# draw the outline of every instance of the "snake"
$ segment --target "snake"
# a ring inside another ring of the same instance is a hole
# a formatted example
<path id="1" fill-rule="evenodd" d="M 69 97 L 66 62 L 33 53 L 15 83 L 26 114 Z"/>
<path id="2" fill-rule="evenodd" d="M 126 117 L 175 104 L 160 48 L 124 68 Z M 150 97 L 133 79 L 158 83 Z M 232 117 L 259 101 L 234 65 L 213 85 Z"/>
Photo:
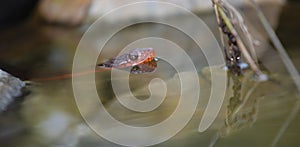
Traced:
<path id="1" fill-rule="evenodd" d="M 153 48 L 137 48 L 129 51 L 127 51 L 122 54 L 108 60 L 102 63 L 98 64 L 98 67 L 103 68 L 126 68 L 130 67 L 131 69 L 131 73 L 136 74 L 138 74 L 148 72 L 153 72 L 157 66 L 158 57 L 155 57 L 155 52 Z"/>

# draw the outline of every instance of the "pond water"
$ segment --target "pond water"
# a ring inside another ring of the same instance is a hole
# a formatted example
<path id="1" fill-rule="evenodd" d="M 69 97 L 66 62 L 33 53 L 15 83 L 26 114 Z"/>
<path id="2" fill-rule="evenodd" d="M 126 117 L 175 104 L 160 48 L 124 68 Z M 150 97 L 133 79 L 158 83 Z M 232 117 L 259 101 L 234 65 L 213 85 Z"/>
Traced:
<path id="1" fill-rule="evenodd" d="M 184 49 L 191 58 L 196 67 L 201 87 L 200 98 L 195 114 L 184 129 L 167 141 L 154 146 L 273 146 L 299 146 L 300 124 L 299 110 L 300 106 L 299 94 L 292 78 L 288 72 L 279 55 L 269 44 L 262 44 L 264 50 L 259 53 L 263 71 L 268 73 L 270 80 L 263 82 L 256 82 L 253 78 L 253 73 L 249 70 L 245 71 L 244 77 L 228 76 L 228 84 L 225 98 L 221 110 L 212 125 L 204 132 L 198 132 L 198 127 L 208 102 L 211 90 L 210 73 L 207 61 L 197 45 L 189 37 L 178 30 L 168 26 L 151 23 L 132 25 L 120 31 L 107 42 L 99 58 L 97 64 L 116 55 L 123 48 L 133 41 L 146 37 L 161 37 L 172 41 Z M 119 146 L 102 138 L 87 126 L 78 109 L 74 98 L 71 78 L 58 78 L 50 80 L 46 78 L 67 73 L 71 73 L 73 57 L 82 34 L 86 28 L 67 28 L 60 26 L 50 26 L 43 24 L 29 24 L 20 25 L 2 33 L 0 37 L 1 43 L 0 67 L 18 77 L 32 82 L 27 88 L 30 92 L 24 99 L 10 106 L 8 110 L 0 115 L 0 146 Z M 102 102 L 109 113 L 118 120 L 126 124 L 136 126 L 148 126 L 156 124 L 168 118 L 176 108 L 179 102 L 180 94 L 180 82 L 175 69 L 164 60 L 159 60 L 156 72 L 129 76 L 130 88 L 135 96 L 142 100 L 151 95 L 147 87 L 152 78 L 160 78 L 165 81 L 168 89 L 165 100 L 157 109 L 146 113 L 138 113 L 124 108 L 115 97 L 111 84 L 110 76 L 111 72 L 107 70 L 95 73 L 96 81 L 96 88 Z M 293 41 L 297 36 L 287 36 L 291 31 L 289 25 L 293 25 L 294 18 L 285 18 L 291 13 L 299 7 L 299 3 L 288 3 L 281 12 L 282 16 L 279 22 L 278 32 L 294 62 L 300 71 L 300 51 L 296 49 L 300 46 L 299 42 Z M 217 36 L 217 28 L 214 15 L 210 12 L 200 15 Z M 92 103 L 86 105 L 82 113 L 93 116 L 98 114 L 97 105 Z M 80 81 L 82 87 L 89 91 L 90 81 Z M 185 16 L 177 16 L 171 19 L 184 22 Z M 183 74 L 188 78 L 192 75 L 191 71 L 186 70 Z M 178 58 L 175 64 L 181 65 L 183 59 Z M 186 21 L 191 29 L 197 28 Z M 119 128 L 106 128 L 112 132 Z M 216 73 L 222 68 L 213 67 Z M 84 79 L 88 74 L 76 78 Z M 110 23 L 105 26 L 109 32 Z M 292 28 L 299 30 L 299 25 Z M 187 87 L 191 92 L 192 87 Z M 160 133 L 169 130 L 167 128 Z M 126 93 L 120 95 L 125 97 Z M 125 134 L 130 132 L 121 132 Z"/>

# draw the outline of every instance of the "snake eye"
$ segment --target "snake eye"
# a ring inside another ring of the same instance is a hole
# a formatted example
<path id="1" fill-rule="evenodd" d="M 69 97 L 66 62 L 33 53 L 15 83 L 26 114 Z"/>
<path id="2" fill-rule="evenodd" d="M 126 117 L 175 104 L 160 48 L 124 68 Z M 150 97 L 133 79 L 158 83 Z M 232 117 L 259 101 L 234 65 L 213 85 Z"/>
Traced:
<path id="1" fill-rule="evenodd" d="M 129 59 L 134 60 L 136 60 L 138 57 L 138 55 L 133 53 L 130 53 L 129 55 Z"/>

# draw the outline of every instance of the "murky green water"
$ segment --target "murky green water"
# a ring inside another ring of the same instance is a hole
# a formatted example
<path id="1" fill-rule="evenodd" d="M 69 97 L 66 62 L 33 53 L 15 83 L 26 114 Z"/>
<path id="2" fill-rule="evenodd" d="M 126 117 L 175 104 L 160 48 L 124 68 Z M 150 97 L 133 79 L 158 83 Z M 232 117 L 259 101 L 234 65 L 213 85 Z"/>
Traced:
<path id="1" fill-rule="evenodd" d="M 156 146 L 207 146 L 211 145 L 220 146 L 269 146 L 276 142 L 276 146 L 299 146 L 300 117 L 297 111 L 300 105 L 298 93 L 293 81 L 277 53 L 268 45 L 263 44 L 265 51 L 259 55 L 262 63 L 270 77 L 269 81 L 258 83 L 253 80 L 251 71 L 245 71 L 245 77 L 241 78 L 229 76 L 228 89 L 220 113 L 210 128 L 204 132 L 198 132 L 198 127 L 209 98 L 210 90 L 210 76 L 207 70 L 207 62 L 202 54 L 198 54 L 200 49 L 188 36 L 177 30 L 167 26 L 149 23 L 147 24 L 135 25 L 118 32 L 105 46 L 98 60 L 100 62 L 115 55 L 130 42 L 145 37 L 162 37 L 175 42 L 189 54 L 196 65 L 199 75 L 199 82 L 201 86 L 200 100 L 193 118 L 183 130 L 169 140 Z M 0 115 L 0 146 L 119 146 L 102 139 L 86 125 L 79 112 L 74 99 L 71 78 L 45 81 L 38 81 L 37 78 L 49 77 L 71 72 L 72 62 L 76 47 L 83 33 L 75 29 L 68 29 L 60 26 L 30 25 L 23 25 L 1 34 L 1 46 L 0 63 L 2 68 L 24 79 L 35 82 L 27 88 L 31 91 L 22 101 L 15 104 L 6 112 Z M 110 85 L 110 71 L 96 72 L 96 86 L 101 100 L 105 105 L 109 113 L 117 119 L 127 124 L 137 126 L 149 126 L 161 122 L 171 115 L 178 104 L 180 93 L 179 81 L 175 69 L 164 61 L 158 61 L 158 67 L 154 73 L 135 75 L 130 75 L 130 85 L 134 95 L 142 99 L 149 95 L 148 84 L 152 78 L 158 77 L 166 81 L 171 90 L 167 92 L 165 101 L 156 110 L 145 113 L 137 113 L 126 109 L 117 101 Z M 200 16 L 216 32 L 217 27 L 213 15 L 209 13 Z M 88 104 L 85 109 L 90 116 L 97 115 L 96 104 Z M 300 65 L 299 58 L 300 52 L 294 49 L 289 51 L 296 65 Z M 79 84 L 88 89 L 89 81 L 83 81 Z M 278 26 L 282 27 L 285 21 L 280 21 Z M 175 19 L 185 20 L 181 15 Z M 189 77 L 190 71 L 185 71 L 185 75 Z M 283 125 L 288 126 L 280 132 Z M 196 27 L 187 23 L 192 29 Z M 14 43 L 6 43 L 13 39 Z M 297 49 L 299 44 L 292 46 Z M 178 58 L 178 64 L 183 59 Z M 115 128 L 108 128 L 108 132 Z M 282 31 L 283 27 L 278 29 Z"/>

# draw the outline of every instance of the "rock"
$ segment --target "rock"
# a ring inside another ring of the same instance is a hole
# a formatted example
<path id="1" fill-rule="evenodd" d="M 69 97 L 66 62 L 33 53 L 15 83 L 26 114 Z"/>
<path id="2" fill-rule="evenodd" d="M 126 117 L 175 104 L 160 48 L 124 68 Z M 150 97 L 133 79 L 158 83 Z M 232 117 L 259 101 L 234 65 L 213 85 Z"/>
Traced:
<path id="1" fill-rule="evenodd" d="M 77 25 L 83 22 L 88 11 L 88 9 L 90 4 L 90 0 L 42 0 L 39 5 L 39 6 L 38 10 L 41 17 L 48 22 L 61 24 L 68 25 Z"/>
<path id="2" fill-rule="evenodd" d="M 107 13 L 114 9 L 119 8 L 126 5 L 136 3 L 141 1 L 137 0 L 126 1 L 114 0 L 41 0 L 39 4 L 38 9 L 39 14 L 42 18 L 48 22 L 52 23 L 56 23 L 64 25 L 77 25 L 83 23 L 89 22 L 93 22 Z M 135 20 L 140 18 L 144 18 L 154 13 L 158 16 L 165 17 L 179 14 L 178 9 L 170 10 L 163 9 L 159 9 L 154 6 L 137 6 L 132 9 L 123 10 L 118 16 L 111 18 L 106 18 L 110 23 L 115 23 L 126 20 Z M 184 0 L 186 1 L 178 0 L 159 0 L 155 2 L 162 3 L 167 3 L 174 4 L 178 6 L 182 7 L 192 12 L 209 12 L 213 9 L 211 0 Z M 270 4 L 274 4 L 275 6 L 282 5 L 287 0 L 257 0 L 257 3 L 269 5 Z M 230 0 L 230 3 L 234 4 L 234 6 L 240 6 L 249 5 L 246 0 Z"/>
<path id="3" fill-rule="evenodd" d="M 6 107 L 11 104 L 15 99 L 23 94 L 22 89 L 24 88 L 25 84 L 24 82 L 17 78 L 11 75 L 0 69 L 0 112 L 4 111 L 8 108 Z"/>
<path id="4" fill-rule="evenodd" d="M 134 20 L 147 17 L 150 14 L 155 14 L 158 16 L 165 17 L 175 15 L 175 16 L 179 14 L 178 9 L 170 10 L 163 9 L 159 9 L 154 6 L 144 6 L 146 7 L 138 6 L 134 7 L 136 8 L 123 10 L 118 16 L 111 18 L 105 18 L 112 23 L 116 23 L 121 21 Z M 128 4 L 132 4 L 140 2 L 139 0 L 124 1 L 116 0 L 91 0 L 91 3 L 88 14 L 88 20 L 93 22 L 95 20 L 101 17 L 105 14 L 110 12 L 112 10 Z M 174 0 L 158 0 L 155 2 L 162 3 L 160 2 L 174 4 L 180 7 L 182 7 L 189 11 L 199 13 L 197 12 L 205 13 L 209 12 L 213 9 L 211 0 Z M 273 4 L 276 6 L 283 5 L 286 0 L 255 0 L 259 4 L 264 4 L 268 5 Z M 241 6 L 250 5 L 250 3 L 246 0 L 230 0 L 230 3 L 237 7 Z M 274 16 L 273 12 L 270 16 Z"/>

